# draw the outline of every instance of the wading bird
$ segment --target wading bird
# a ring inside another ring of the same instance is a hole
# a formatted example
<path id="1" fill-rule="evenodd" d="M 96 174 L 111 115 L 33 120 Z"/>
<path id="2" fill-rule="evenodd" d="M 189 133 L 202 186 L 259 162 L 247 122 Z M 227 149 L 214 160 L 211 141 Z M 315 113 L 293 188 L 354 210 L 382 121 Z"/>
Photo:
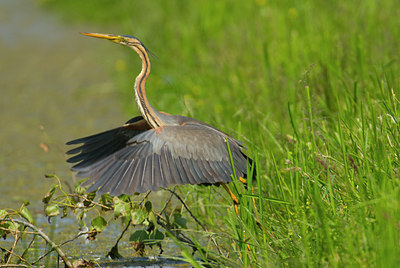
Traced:
<path id="1" fill-rule="evenodd" d="M 149 102 L 145 93 L 145 84 L 150 72 L 150 63 L 147 48 L 134 36 L 91 33 L 82 33 L 83 35 L 105 39 L 131 48 L 139 55 L 142 61 L 142 70 L 135 80 L 134 89 L 135 98 L 141 115 L 131 119 L 121 126 L 98 134 L 74 140 L 67 143 L 68 145 L 83 144 L 78 147 L 68 151 L 67 154 L 76 155 L 66 160 L 71 163 L 77 163 L 70 169 L 77 172 L 77 177 L 90 178 L 81 185 L 89 186 L 88 191 L 94 191 L 98 189 L 97 194 L 109 193 L 114 196 L 125 194 L 141 193 L 180 184 L 214 184 L 221 185 L 227 190 L 234 202 L 237 213 L 238 200 L 229 190 L 225 184 L 232 181 L 233 170 L 231 164 L 227 144 L 229 145 L 237 179 L 244 181 L 247 175 L 247 164 L 253 161 L 243 153 L 243 146 L 241 142 L 210 125 L 194 119 L 177 115 L 172 115 L 156 110 Z"/>

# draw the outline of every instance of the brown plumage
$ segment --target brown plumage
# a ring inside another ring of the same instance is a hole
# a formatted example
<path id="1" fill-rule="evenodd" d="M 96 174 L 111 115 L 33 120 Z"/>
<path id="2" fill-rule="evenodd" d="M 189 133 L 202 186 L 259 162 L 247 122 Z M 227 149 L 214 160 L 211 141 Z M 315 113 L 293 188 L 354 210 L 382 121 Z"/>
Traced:
<path id="1" fill-rule="evenodd" d="M 98 134 L 70 141 L 68 145 L 83 144 L 67 152 L 69 154 L 76 155 L 66 160 L 71 163 L 77 163 L 72 167 L 72 171 L 77 171 L 77 177 L 89 178 L 82 186 L 90 186 L 88 191 L 98 190 L 99 195 L 108 192 L 113 195 L 140 193 L 180 184 L 214 184 L 227 183 L 231 181 L 232 169 L 226 143 L 228 141 L 237 177 L 245 178 L 247 173 L 247 163 L 252 161 L 242 151 L 244 147 L 241 142 L 231 137 L 225 133 L 203 122 L 187 117 L 163 113 L 158 111 L 150 105 L 145 94 L 145 83 L 150 71 L 150 63 L 146 49 L 142 43 L 133 36 L 84 33 L 86 35 L 110 40 L 130 47 L 138 53 L 142 60 L 142 70 L 136 79 L 135 86 L 135 93 L 137 104 L 143 116 L 138 116 L 130 120 L 121 126 Z"/>

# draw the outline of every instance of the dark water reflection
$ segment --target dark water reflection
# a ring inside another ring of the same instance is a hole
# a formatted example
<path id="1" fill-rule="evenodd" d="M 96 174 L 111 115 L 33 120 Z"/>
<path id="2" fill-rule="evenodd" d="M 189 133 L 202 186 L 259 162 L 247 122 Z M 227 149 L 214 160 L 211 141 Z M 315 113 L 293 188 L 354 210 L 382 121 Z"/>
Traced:
<path id="1" fill-rule="evenodd" d="M 46 173 L 55 174 L 74 185 L 74 179 L 65 160 L 66 141 L 117 126 L 129 118 L 122 112 L 117 93 L 110 82 L 108 71 L 102 68 L 103 64 L 95 60 L 101 52 L 94 51 L 87 39 L 79 35 L 80 31 L 95 30 L 70 27 L 60 24 L 56 18 L 40 9 L 34 2 L 18 0 L 0 0 L 0 7 L 0 145 L 0 208 L 8 208 L 17 209 L 24 200 L 31 201 L 30 209 L 34 212 L 34 216 L 45 231 L 56 234 L 56 241 L 61 242 L 77 233 L 77 223 L 73 218 L 60 220 L 56 218 L 51 228 L 43 217 L 41 199 L 54 181 L 43 178 Z M 83 238 L 66 248 L 69 253 L 78 257 L 85 255 L 89 258 L 101 257 L 112 245 L 123 228 L 118 224 L 114 224 L 99 236 L 96 243 L 87 243 Z M 126 242 L 121 244 L 121 248 L 131 252 L 130 245 Z M 120 264 L 114 263 L 113 266 L 131 266 L 134 264 Z"/>

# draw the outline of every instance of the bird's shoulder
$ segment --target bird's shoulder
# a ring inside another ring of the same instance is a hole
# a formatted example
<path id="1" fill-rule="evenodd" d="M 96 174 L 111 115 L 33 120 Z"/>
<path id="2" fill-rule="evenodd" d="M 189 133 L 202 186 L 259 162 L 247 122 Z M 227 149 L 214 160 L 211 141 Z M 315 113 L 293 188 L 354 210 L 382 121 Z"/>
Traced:
<path id="1" fill-rule="evenodd" d="M 151 151 L 159 155 L 163 147 L 176 155 L 188 158 L 199 159 L 212 159 L 220 161 L 223 159 L 228 160 L 228 155 L 224 153 L 227 149 L 226 142 L 229 142 L 230 150 L 240 151 L 243 146 L 241 142 L 235 139 L 218 129 L 208 124 L 192 118 L 181 116 L 174 116 L 173 120 L 174 124 L 170 124 L 145 131 L 131 138 L 127 143 L 127 147 L 147 146 L 146 144 L 151 147 Z"/>
<path id="2" fill-rule="evenodd" d="M 178 115 L 172 115 L 173 119 L 175 123 L 174 125 L 169 125 L 162 128 L 159 131 L 155 130 L 161 135 L 172 135 L 177 133 L 186 135 L 187 137 L 191 137 L 192 134 L 196 136 L 191 138 L 200 137 L 211 139 L 214 138 L 226 140 L 227 139 L 232 142 L 238 145 L 242 146 L 242 142 L 233 138 L 228 134 L 221 130 L 211 125 L 196 119 L 184 116 Z"/>

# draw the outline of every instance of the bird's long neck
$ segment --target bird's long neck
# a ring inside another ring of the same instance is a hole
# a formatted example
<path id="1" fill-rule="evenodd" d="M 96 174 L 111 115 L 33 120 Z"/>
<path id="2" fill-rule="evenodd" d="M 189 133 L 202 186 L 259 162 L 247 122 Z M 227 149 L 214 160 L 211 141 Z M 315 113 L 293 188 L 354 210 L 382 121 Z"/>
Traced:
<path id="1" fill-rule="evenodd" d="M 151 66 L 149 58 L 147 53 L 144 47 L 135 47 L 134 50 L 138 53 L 141 58 L 142 62 L 142 69 L 140 73 L 136 78 L 134 87 L 135 95 L 135 99 L 139 109 L 142 115 L 147 122 L 152 128 L 156 128 L 162 126 L 163 124 L 159 117 L 160 112 L 158 111 L 149 103 L 145 93 L 145 87 L 146 81 L 150 73 Z"/>

